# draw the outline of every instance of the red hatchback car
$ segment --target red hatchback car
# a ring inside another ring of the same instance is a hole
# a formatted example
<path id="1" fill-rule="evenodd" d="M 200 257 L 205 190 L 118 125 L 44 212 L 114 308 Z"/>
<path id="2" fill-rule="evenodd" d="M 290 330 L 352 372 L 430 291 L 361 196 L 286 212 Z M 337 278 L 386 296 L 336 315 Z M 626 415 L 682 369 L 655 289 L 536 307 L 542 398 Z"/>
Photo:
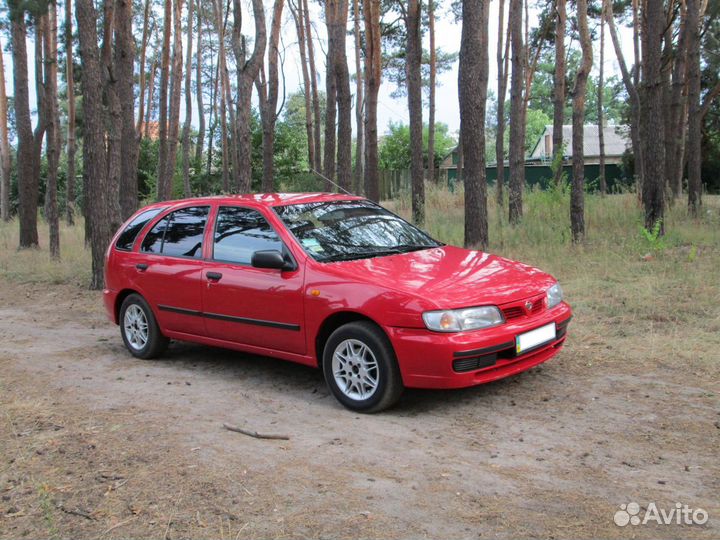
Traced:
<path id="1" fill-rule="evenodd" d="M 516 374 L 548 360 L 562 348 L 572 313 L 555 278 L 540 270 L 487 253 L 445 245 L 380 206 L 360 197 L 330 194 L 261 194 L 199 198 L 153 204 L 140 210 L 123 225 L 113 239 L 106 256 L 104 301 L 110 319 L 120 326 L 122 337 L 131 355 L 147 359 L 161 354 L 171 339 L 190 341 L 289 360 L 321 368 L 332 392 L 343 405 L 355 411 L 376 412 L 395 404 L 404 388 L 456 388 L 472 386 Z"/>

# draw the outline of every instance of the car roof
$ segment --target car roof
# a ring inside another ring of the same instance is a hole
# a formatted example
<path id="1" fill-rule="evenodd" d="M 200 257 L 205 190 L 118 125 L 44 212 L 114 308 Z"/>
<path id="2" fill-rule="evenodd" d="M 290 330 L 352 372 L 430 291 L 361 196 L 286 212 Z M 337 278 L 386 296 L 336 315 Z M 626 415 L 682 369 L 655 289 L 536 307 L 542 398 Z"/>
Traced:
<path id="1" fill-rule="evenodd" d="M 331 193 L 315 192 L 313 193 L 267 193 L 245 194 L 220 195 L 181 199 L 166 201 L 162 201 L 148 205 L 144 208 L 163 207 L 167 207 L 189 202 L 202 203 L 218 202 L 224 204 L 250 203 L 254 205 L 273 207 L 294 204 L 322 202 L 356 200 L 365 200 L 361 196 Z"/>

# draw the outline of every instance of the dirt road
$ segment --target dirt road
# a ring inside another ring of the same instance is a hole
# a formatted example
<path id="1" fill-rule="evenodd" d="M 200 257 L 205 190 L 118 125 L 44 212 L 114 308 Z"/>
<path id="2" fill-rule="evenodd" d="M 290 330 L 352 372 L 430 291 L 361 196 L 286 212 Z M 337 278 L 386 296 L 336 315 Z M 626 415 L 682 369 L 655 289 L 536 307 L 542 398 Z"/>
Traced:
<path id="1" fill-rule="evenodd" d="M 593 326 L 578 310 L 565 351 L 546 365 L 509 380 L 463 391 L 407 391 L 398 408 L 370 417 L 345 411 L 327 392 L 320 372 L 290 363 L 175 342 L 161 361 L 134 360 L 123 348 L 118 329 L 105 321 L 98 294 L 67 286 L 21 286 L 0 281 L 0 537 L 75 537 L 234 538 L 257 537 L 387 538 L 452 537 L 646 538 L 667 537 L 707 538 L 720 536 L 720 408 L 717 361 L 691 364 L 658 351 L 633 352 L 633 344 L 593 333 Z M 678 502 L 710 513 L 706 525 L 614 525 L 613 514 L 630 501 L 670 509 Z M 289 435 L 290 441 L 259 440 L 222 429 L 225 422 L 259 431 Z"/>

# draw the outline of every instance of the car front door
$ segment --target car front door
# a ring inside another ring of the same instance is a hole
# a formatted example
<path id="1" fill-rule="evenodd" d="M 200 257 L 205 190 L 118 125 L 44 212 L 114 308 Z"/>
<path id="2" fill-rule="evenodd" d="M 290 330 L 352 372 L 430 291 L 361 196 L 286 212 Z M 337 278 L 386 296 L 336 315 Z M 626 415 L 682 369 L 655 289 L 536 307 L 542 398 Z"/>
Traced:
<path id="1" fill-rule="evenodd" d="M 256 209 L 238 206 L 219 206 L 212 236 L 211 257 L 205 262 L 203 274 L 203 301 L 206 330 L 209 337 L 253 346 L 299 354 L 304 354 L 306 350 L 303 305 L 303 281 L 304 267 L 298 266 L 293 270 L 256 268 L 251 265 L 252 253 L 261 250 L 277 250 L 289 253 L 278 235 L 265 217 Z"/>
<path id="2" fill-rule="evenodd" d="M 210 206 L 193 206 L 179 209 L 169 213 L 152 226 L 143 239 L 136 256 L 137 257 L 135 283 L 155 312 L 162 329 L 194 335 L 203 335 L 205 330 L 202 318 L 202 301 L 203 239 Z"/>

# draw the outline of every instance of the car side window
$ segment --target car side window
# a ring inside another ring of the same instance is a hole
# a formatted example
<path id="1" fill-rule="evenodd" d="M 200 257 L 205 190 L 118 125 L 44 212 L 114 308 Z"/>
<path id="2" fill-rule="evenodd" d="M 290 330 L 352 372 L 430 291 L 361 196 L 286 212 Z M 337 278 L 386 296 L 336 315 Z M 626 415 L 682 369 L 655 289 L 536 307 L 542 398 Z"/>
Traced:
<path id="1" fill-rule="evenodd" d="M 241 207 L 219 207 L 214 236 L 213 257 L 216 260 L 250 265 L 253 252 L 261 250 L 282 250 L 282 242 L 265 218 L 259 211 Z"/>
<path id="2" fill-rule="evenodd" d="M 118 250 L 130 251 L 132 248 L 137 236 L 147 223 L 166 208 L 154 208 L 140 213 L 128 224 L 119 236 L 115 246 Z"/>
<path id="3" fill-rule="evenodd" d="M 143 242 L 141 251 L 151 253 L 159 253 L 170 256 L 202 258 L 202 243 L 209 207 L 204 206 L 180 209 L 173 212 L 155 225 L 146 236 Z"/>

